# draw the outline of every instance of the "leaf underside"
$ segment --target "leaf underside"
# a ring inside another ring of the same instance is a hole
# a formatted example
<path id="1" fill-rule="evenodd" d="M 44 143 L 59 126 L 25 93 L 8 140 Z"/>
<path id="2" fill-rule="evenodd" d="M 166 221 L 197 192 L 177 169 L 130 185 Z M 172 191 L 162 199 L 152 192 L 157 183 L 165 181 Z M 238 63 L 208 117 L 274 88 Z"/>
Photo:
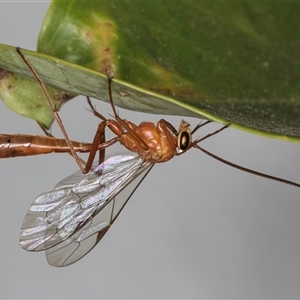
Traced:
<path id="1" fill-rule="evenodd" d="M 258 134 L 299 142 L 300 134 L 300 41 L 298 36 L 300 25 L 298 19 L 299 3 L 263 3 L 237 2 L 231 3 L 171 2 L 166 1 L 156 2 L 106 2 L 54 1 L 51 6 L 45 19 L 39 38 L 38 51 L 60 58 L 58 59 L 31 52 L 23 51 L 44 82 L 62 91 L 90 96 L 108 102 L 107 78 L 99 72 L 115 75 L 113 99 L 118 106 L 145 112 L 206 118 Z M 31 76 L 28 70 L 21 60 L 14 48 L 2 45 L 0 49 L 0 67 L 15 73 Z M 66 63 L 70 61 L 76 64 Z"/>

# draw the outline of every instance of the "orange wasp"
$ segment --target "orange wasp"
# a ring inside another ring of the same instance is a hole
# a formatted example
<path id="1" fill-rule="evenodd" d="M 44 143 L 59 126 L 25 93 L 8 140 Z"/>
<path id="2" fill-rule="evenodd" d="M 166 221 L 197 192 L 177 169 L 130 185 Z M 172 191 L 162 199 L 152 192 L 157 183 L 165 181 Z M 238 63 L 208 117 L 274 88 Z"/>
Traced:
<path id="1" fill-rule="evenodd" d="M 52 137 L 49 133 L 45 131 L 48 136 L 44 136 L 21 134 L 0 134 L 0 158 L 6 158 L 24 156 L 28 156 L 44 154 L 53 153 L 70 153 L 70 148 L 67 144 L 65 139 L 60 139 Z M 75 152 L 83 153 L 90 152 L 94 144 L 84 143 L 73 141 L 72 142 Z"/>
<path id="2" fill-rule="evenodd" d="M 227 125 L 212 133 L 193 141 L 192 136 L 198 129 L 211 121 L 206 121 L 191 130 L 188 123 L 182 120 L 177 131 L 170 123 L 163 119 L 159 121 L 156 125 L 150 122 L 143 122 L 138 125 L 122 118 L 117 114 L 112 97 L 112 78 L 108 79 L 109 97 L 114 119 L 108 119 L 95 110 L 88 98 L 88 103 L 93 113 L 102 120 L 97 130 L 86 166 L 82 166 L 76 152 L 76 148 L 67 136 L 60 118 L 51 101 L 43 83 L 18 48 L 19 53 L 32 72 L 40 85 L 65 136 L 66 141 L 81 170 L 59 182 L 51 191 L 42 194 L 36 198 L 30 207 L 22 226 L 20 237 L 20 246 L 29 251 L 40 251 L 45 250 L 47 259 L 49 264 L 58 267 L 70 265 L 85 256 L 102 238 L 116 219 L 135 190 L 155 164 L 167 161 L 186 152 L 192 148 L 196 148 L 218 160 L 231 166 L 250 173 L 295 186 L 300 188 L 299 184 L 242 167 L 222 159 L 199 146 L 201 141 L 218 133 L 228 127 Z M 121 143 L 128 151 L 105 156 L 105 149 L 117 142 Z M 107 126 L 116 136 L 109 141 L 105 141 L 105 130 Z M 92 165 L 95 155 L 100 150 L 99 163 Z"/>

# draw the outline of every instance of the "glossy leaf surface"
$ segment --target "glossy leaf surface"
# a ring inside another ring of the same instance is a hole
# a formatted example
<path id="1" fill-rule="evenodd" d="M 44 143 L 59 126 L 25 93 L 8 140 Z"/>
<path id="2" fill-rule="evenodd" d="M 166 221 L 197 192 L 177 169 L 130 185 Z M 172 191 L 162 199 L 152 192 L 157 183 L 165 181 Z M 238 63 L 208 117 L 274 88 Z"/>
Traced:
<path id="1" fill-rule="evenodd" d="M 98 71 L 113 73 L 117 78 L 145 89 L 143 96 L 130 90 L 128 97 L 116 99 L 117 104 L 128 108 L 155 113 L 173 114 L 205 117 L 216 121 L 230 123 L 235 127 L 266 135 L 295 140 L 300 136 L 300 119 L 299 115 L 300 97 L 300 61 L 298 53 L 300 42 L 297 34 L 300 30 L 297 13 L 298 3 L 225 3 L 173 2 L 95 2 L 85 3 L 77 1 L 67 2 L 55 1 L 50 7 L 40 34 L 38 50 Z M 79 75 L 81 83 L 86 89 L 85 94 L 96 94 L 98 99 L 105 99 L 104 77 L 98 85 L 90 78 L 97 75 L 91 72 L 87 79 L 83 73 Z M 71 74 L 66 73 L 70 85 L 64 89 L 76 93 L 78 81 L 74 81 Z M 166 96 L 153 95 L 152 90 Z M 148 92 L 151 100 L 146 99 Z"/>

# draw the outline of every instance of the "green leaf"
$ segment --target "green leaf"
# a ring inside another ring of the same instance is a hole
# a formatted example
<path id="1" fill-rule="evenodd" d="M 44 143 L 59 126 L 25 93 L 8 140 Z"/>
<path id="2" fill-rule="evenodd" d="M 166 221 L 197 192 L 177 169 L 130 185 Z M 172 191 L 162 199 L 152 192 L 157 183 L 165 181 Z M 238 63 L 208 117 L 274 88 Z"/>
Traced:
<path id="1" fill-rule="evenodd" d="M 31 64 L 35 69 L 44 83 L 51 85 L 67 93 L 90 96 L 107 102 L 109 101 L 107 80 L 107 76 L 65 61 L 56 58 L 25 50 L 21 50 Z M 115 79 L 114 84 L 113 98 L 116 105 L 125 108 L 145 112 L 149 112 L 161 114 L 166 113 L 174 115 L 182 114 L 196 117 L 200 114 L 195 112 L 193 107 L 177 101 L 171 98 L 138 88 L 122 81 Z M 0 44 L 0 66 L 4 69 L 9 70 L 14 73 L 20 74 L 26 76 L 32 76 L 28 68 L 22 60 L 14 47 L 3 45 Z M 35 88 L 37 87 L 37 82 L 33 81 Z M 40 113 L 37 106 L 35 113 Z M 32 93 L 32 98 L 36 95 Z M 24 97 L 20 102 L 24 102 Z M 63 93 L 59 91 L 58 95 Z"/>
<path id="2" fill-rule="evenodd" d="M 113 86 L 116 91 L 126 90 L 127 96 L 123 97 L 117 92 L 114 96 L 117 105 L 127 108 L 161 114 L 173 114 L 204 117 L 252 132 L 289 140 L 299 140 L 300 133 L 300 40 L 298 36 L 300 25 L 298 19 L 299 3 L 278 2 L 274 3 L 264 2 L 171 2 L 167 1 L 153 2 L 144 1 L 134 2 L 106 2 L 54 1 L 51 6 L 45 19 L 39 39 L 38 51 L 105 73 L 113 73 L 119 81 Z M 67 92 L 92 96 L 107 101 L 106 79 L 97 73 L 59 61 L 57 68 L 51 65 L 51 58 L 26 53 L 44 81 Z"/>
<path id="3" fill-rule="evenodd" d="M 53 122 L 53 114 L 48 104 L 45 100 L 45 97 L 35 79 L 29 78 L 0 69 L 0 98 L 2 98 L 7 107 L 21 115 L 34 119 L 42 124 L 47 128 L 49 128 Z M 47 90 L 56 108 L 58 110 L 67 99 L 65 93 L 59 91 L 49 86 L 48 85 Z M 11 70 L 13 68 L 7 67 Z"/>

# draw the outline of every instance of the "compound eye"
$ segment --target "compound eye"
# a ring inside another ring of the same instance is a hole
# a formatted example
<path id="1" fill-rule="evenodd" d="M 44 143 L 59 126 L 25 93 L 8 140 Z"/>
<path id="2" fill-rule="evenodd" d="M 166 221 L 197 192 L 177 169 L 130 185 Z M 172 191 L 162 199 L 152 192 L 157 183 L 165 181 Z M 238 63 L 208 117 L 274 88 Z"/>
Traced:
<path id="1" fill-rule="evenodd" d="M 179 150 L 182 151 L 186 150 L 188 147 L 190 143 L 191 138 L 190 133 L 186 131 L 182 131 L 182 133 L 181 131 L 178 137 L 178 145 L 177 145 Z"/>

